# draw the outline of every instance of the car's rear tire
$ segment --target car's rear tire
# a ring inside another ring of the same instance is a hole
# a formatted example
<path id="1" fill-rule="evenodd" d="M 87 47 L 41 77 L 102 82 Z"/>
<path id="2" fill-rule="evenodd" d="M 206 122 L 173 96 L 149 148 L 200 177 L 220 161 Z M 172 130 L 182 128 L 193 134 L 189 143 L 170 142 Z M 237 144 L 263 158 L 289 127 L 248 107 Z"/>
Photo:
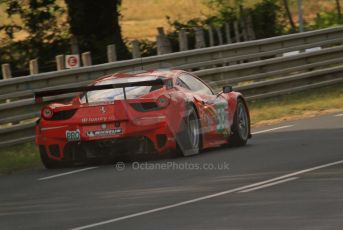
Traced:
<path id="1" fill-rule="evenodd" d="M 187 156 L 198 154 L 200 150 L 201 141 L 200 126 L 199 118 L 195 109 L 193 106 L 189 106 L 187 110 L 186 115 L 183 120 L 182 131 L 176 136 L 177 142 L 178 152 L 180 155 Z"/>
<path id="2" fill-rule="evenodd" d="M 52 169 L 61 168 L 67 166 L 67 164 L 63 161 L 52 160 L 52 159 L 48 157 L 47 153 L 44 146 L 41 146 L 39 147 L 40 157 L 43 164 L 46 169 Z"/>
<path id="3" fill-rule="evenodd" d="M 234 117 L 234 119 L 232 127 L 232 135 L 230 136 L 229 143 L 230 146 L 242 146 L 246 144 L 250 134 L 250 122 L 247 109 L 245 104 L 241 98 L 238 98 L 237 101 L 236 109 Z"/>

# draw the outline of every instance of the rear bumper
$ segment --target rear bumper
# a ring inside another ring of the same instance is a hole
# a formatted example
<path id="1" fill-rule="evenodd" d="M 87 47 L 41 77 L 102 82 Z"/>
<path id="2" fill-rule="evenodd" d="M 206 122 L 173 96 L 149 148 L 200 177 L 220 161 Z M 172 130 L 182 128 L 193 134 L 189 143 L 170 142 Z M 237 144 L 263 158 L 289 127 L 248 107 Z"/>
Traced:
<path id="1" fill-rule="evenodd" d="M 142 122 L 124 122 L 119 125 L 107 123 L 102 124 L 80 125 L 59 125 L 41 126 L 39 123 L 36 127 L 36 144 L 40 146 L 41 151 L 45 151 L 48 157 L 55 160 L 73 159 L 73 160 L 85 157 L 89 158 L 101 156 L 115 156 L 129 154 L 140 154 L 153 153 L 162 154 L 168 151 L 176 148 L 176 142 L 174 136 L 175 131 L 171 129 L 166 120 L 157 121 L 156 118 L 153 123 L 149 120 Z M 79 132 L 80 136 L 75 140 L 67 140 L 67 132 Z M 112 130 L 122 130 L 122 132 L 116 132 Z"/>

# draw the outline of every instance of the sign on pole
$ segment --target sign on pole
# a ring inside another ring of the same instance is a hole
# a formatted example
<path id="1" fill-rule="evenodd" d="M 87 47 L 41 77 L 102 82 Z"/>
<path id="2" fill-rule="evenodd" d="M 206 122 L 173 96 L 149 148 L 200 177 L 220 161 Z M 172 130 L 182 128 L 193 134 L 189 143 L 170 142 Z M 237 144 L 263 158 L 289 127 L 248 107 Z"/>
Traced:
<path id="1" fill-rule="evenodd" d="M 80 59 L 79 55 L 66 55 L 65 62 L 66 62 L 65 64 L 66 68 L 70 69 L 71 68 L 75 68 L 80 67 Z"/>
<path id="2" fill-rule="evenodd" d="M 297 0 L 298 15 L 299 25 L 299 32 L 304 32 L 304 22 L 303 17 L 302 4 L 302 0 Z"/>

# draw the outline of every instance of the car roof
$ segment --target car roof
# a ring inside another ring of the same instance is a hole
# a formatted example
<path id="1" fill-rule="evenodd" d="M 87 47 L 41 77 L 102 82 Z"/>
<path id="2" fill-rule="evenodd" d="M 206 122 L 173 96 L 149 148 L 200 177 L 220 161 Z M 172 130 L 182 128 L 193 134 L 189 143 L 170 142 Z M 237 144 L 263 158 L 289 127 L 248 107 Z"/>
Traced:
<path id="1" fill-rule="evenodd" d="M 99 78 L 93 82 L 93 84 L 98 83 L 102 81 L 110 80 L 116 78 L 128 78 L 133 77 L 150 76 L 154 76 L 168 78 L 173 78 L 182 72 L 185 72 L 181 70 L 161 69 L 151 69 L 149 70 L 145 70 L 129 72 L 125 72 L 117 73 L 109 75 L 104 76 Z"/>

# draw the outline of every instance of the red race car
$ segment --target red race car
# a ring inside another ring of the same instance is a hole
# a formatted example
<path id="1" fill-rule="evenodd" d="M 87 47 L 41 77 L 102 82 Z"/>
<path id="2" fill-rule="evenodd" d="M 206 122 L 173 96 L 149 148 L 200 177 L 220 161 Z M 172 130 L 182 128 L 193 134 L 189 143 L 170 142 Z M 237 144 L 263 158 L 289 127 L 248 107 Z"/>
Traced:
<path id="1" fill-rule="evenodd" d="M 69 103 L 53 103 L 41 108 L 41 118 L 37 121 L 36 130 L 36 143 L 39 147 L 42 162 L 48 168 L 54 168 L 66 163 L 82 161 L 92 158 L 107 157 L 115 157 L 130 154 L 163 154 L 170 151 L 178 152 L 184 155 L 191 155 L 198 154 L 200 150 L 227 144 L 239 146 L 244 145 L 251 136 L 250 131 L 250 118 L 248 108 L 244 98 L 240 93 L 234 92 L 230 86 L 223 87 L 223 91 L 217 94 L 203 81 L 191 73 L 179 70 L 153 70 L 130 73 L 118 73 L 100 78 L 88 86 L 46 91 L 35 91 L 36 102 L 42 102 L 43 97 L 79 92 Z"/>

